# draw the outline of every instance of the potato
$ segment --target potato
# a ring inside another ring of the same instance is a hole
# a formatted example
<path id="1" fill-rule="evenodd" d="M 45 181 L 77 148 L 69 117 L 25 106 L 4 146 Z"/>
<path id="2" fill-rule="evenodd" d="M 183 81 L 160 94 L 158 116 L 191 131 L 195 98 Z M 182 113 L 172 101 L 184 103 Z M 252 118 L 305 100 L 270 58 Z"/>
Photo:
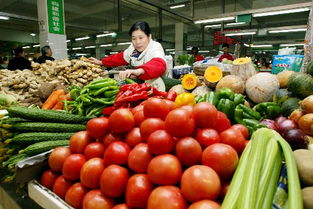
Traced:
<path id="1" fill-rule="evenodd" d="M 313 187 L 307 187 L 303 189 L 302 190 L 303 201 L 304 209 L 313 209 Z"/>
<path id="2" fill-rule="evenodd" d="M 299 149 L 294 151 L 294 154 L 297 165 L 298 170 L 300 179 L 302 183 L 308 186 L 313 186 L 313 152 L 309 150 L 303 149 Z"/>

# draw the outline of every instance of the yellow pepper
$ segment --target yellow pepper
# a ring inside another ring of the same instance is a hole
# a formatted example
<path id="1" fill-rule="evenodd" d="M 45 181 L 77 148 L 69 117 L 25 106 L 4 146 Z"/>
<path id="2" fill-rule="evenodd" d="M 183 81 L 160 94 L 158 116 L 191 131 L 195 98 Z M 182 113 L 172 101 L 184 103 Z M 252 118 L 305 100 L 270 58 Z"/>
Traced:
<path id="1" fill-rule="evenodd" d="M 186 105 L 192 105 L 196 104 L 195 97 L 192 93 L 181 93 L 183 94 L 178 95 L 175 100 L 175 104 L 178 108 L 179 107 Z"/>

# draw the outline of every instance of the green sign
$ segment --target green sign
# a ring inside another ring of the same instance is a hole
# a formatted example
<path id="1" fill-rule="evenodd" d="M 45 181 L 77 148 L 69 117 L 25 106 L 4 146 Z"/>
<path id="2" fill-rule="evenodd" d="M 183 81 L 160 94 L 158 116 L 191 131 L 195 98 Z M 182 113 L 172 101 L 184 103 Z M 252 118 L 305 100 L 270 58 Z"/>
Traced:
<path id="1" fill-rule="evenodd" d="M 49 31 L 50 33 L 59 34 L 64 34 L 64 27 L 63 8 L 63 0 L 47 0 L 48 15 Z"/>
<path id="2" fill-rule="evenodd" d="M 250 14 L 242 14 L 244 15 L 240 15 L 236 16 L 236 22 L 248 22 L 246 23 L 251 22 L 252 18 L 252 15 Z"/>

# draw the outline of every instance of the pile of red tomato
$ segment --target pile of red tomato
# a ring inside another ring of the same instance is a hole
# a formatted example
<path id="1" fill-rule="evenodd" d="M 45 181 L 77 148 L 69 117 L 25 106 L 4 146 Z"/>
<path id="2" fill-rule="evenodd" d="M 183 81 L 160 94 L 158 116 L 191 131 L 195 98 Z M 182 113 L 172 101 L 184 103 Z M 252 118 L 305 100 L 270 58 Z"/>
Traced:
<path id="1" fill-rule="evenodd" d="M 152 98 L 132 109 L 123 108 L 116 110 L 108 117 L 94 118 L 87 123 L 87 131 L 82 131 L 73 135 L 70 140 L 70 148 L 58 147 L 51 154 L 48 160 L 50 169 L 44 172 L 40 182 L 55 193 L 73 207 L 87 209 L 125 209 L 129 208 L 144 209 L 196 209 L 205 208 L 218 209 L 238 163 L 239 157 L 245 146 L 248 138 L 248 131 L 246 127 L 237 124 L 232 126 L 224 113 L 218 111 L 213 105 L 203 102 L 195 105 L 176 108 L 173 102 L 157 98 Z"/>

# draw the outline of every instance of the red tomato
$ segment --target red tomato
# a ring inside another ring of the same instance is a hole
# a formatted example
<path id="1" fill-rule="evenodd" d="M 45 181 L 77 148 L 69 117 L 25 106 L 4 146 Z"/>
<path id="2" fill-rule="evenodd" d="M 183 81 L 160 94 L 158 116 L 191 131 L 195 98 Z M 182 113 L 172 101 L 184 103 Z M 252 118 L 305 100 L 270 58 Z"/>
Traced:
<path id="1" fill-rule="evenodd" d="M 202 150 L 201 146 L 198 141 L 191 137 L 186 137 L 179 140 L 176 145 L 176 155 L 182 164 L 186 166 L 191 166 L 196 164 L 200 162 L 202 154 Z"/>
<path id="2" fill-rule="evenodd" d="M 216 125 L 215 123 L 214 129 L 219 133 L 223 132 L 225 130 L 230 128 L 231 127 L 231 123 L 229 119 L 227 117 L 225 113 L 218 111 L 217 114 Z"/>
<path id="3" fill-rule="evenodd" d="M 143 109 L 145 118 L 160 118 L 164 120 L 167 114 L 169 113 L 170 109 L 166 102 L 162 99 L 156 98 L 150 98 L 144 103 L 144 107 Z"/>
<path id="4" fill-rule="evenodd" d="M 80 172 L 80 180 L 82 184 L 83 185 L 87 187 L 92 189 L 97 188 L 99 188 L 99 183 L 101 175 L 105 167 L 104 168 L 104 163 L 102 159 L 100 158 L 93 158 L 89 160 L 83 165 L 83 166 Z"/>
<path id="5" fill-rule="evenodd" d="M 182 168 L 180 163 L 178 159 L 173 155 L 168 154 L 164 154 L 155 157 L 151 160 L 148 166 L 147 174 L 150 181 L 151 182 L 155 184 L 166 185 L 174 185 L 179 182 L 182 174 Z"/>
<path id="6" fill-rule="evenodd" d="M 215 126 L 216 122 L 217 114 L 217 110 L 214 105 L 211 104 L 206 102 L 200 102 L 193 107 L 193 114 L 196 124 L 198 128 L 212 128 Z"/>
<path id="7" fill-rule="evenodd" d="M 153 189 L 153 185 L 150 183 L 146 174 L 136 174 L 129 178 L 126 189 L 126 203 L 128 207 L 132 208 L 145 209 L 147 206 L 148 199 Z"/>
<path id="8" fill-rule="evenodd" d="M 149 196 L 147 209 L 187 209 L 187 204 L 182 194 L 181 193 L 180 189 L 174 186 L 159 186 L 153 190 L 150 196 Z"/>
<path id="9" fill-rule="evenodd" d="M 131 109 L 132 114 L 135 115 L 135 113 L 140 112 L 138 111 L 142 111 L 144 106 L 141 104 L 139 105 L 138 105 L 135 107 Z"/>
<path id="10" fill-rule="evenodd" d="M 140 126 L 140 130 L 141 136 L 143 141 L 147 141 L 148 138 L 151 133 L 157 130 L 164 130 L 165 128 L 165 122 L 158 118 L 148 118 L 143 121 Z"/>
<path id="11" fill-rule="evenodd" d="M 231 183 L 227 182 L 222 184 L 221 193 L 221 198 L 224 199 L 224 198 L 226 195 L 226 194 L 228 191 L 230 184 Z"/>
<path id="12" fill-rule="evenodd" d="M 98 157 L 102 158 L 105 150 L 103 144 L 99 142 L 94 142 L 89 144 L 88 144 L 85 149 L 84 152 L 84 156 L 85 156 L 87 160 L 93 158 Z"/>
<path id="13" fill-rule="evenodd" d="M 89 135 L 94 138 L 97 139 L 103 138 L 109 131 L 109 127 L 108 120 L 106 117 L 100 117 L 98 118 L 94 118 L 88 121 L 86 125 L 86 128 Z"/>
<path id="14" fill-rule="evenodd" d="M 70 149 L 72 153 L 83 153 L 85 148 L 91 141 L 91 139 L 87 132 L 88 131 L 82 131 L 75 133 L 70 139 L 69 146 L 70 144 Z"/>
<path id="15" fill-rule="evenodd" d="M 114 202 L 110 199 L 101 194 L 101 191 L 99 190 L 91 190 L 84 196 L 83 201 L 83 209 L 110 209 L 114 206 Z"/>
<path id="16" fill-rule="evenodd" d="M 169 108 L 170 111 L 174 109 L 175 109 L 175 103 L 174 102 L 170 100 L 164 99 L 164 101 Z"/>
<path id="17" fill-rule="evenodd" d="M 249 138 L 249 132 L 246 126 L 245 126 L 241 124 L 236 124 L 232 126 L 231 127 L 231 128 L 238 129 L 242 134 L 246 140 Z"/>
<path id="18" fill-rule="evenodd" d="M 129 154 L 128 159 L 128 164 L 129 168 L 138 173 L 146 173 L 147 171 L 148 166 L 150 162 L 153 157 L 151 153 L 149 152 L 148 145 L 144 143 L 139 143 L 141 144 L 136 145 Z"/>
<path id="19" fill-rule="evenodd" d="M 216 143 L 219 143 L 220 141 L 220 137 L 218 133 L 215 129 L 206 128 L 206 129 L 199 130 L 196 137 L 197 140 L 203 148 L 207 148 L 206 147 Z"/>
<path id="20" fill-rule="evenodd" d="M 134 129 L 135 122 L 134 117 L 130 110 L 129 110 L 125 108 L 121 108 L 116 110 L 109 116 L 109 126 L 112 132 L 115 133 L 124 133 L 130 131 L 133 127 Z"/>
<path id="21" fill-rule="evenodd" d="M 137 128 L 134 128 L 129 132 L 128 133 L 126 136 L 125 141 L 130 147 L 133 147 L 142 142 L 142 138 L 140 132 L 140 128 L 136 127 Z"/>
<path id="22" fill-rule="evenodd" d="M 82 208 L 83 199 L 85 195 L 88 191 L 88 189 L 84 187 L 81 183 L 75 183 L 70 187 L 66 193 L 65 197 L 65 201 L 70 205 L 75 208 L 80 209 Z"/>
<path id="23" fill-rule="evenodd" d="M 189 105 L 185 105 L 179 108 L 182 109 L 187 110 L 191 115 L 193 112 L 193 106 Z"/>
<path id="24" fill-rule="evenodd" d="M 123 204 L 119 204 L 114 206 L 112 209 L 131 209 L 128 207 L 127 206 L 124 202 Z"/>
<path id="25" fill-rule="evenodd" d="M 51 190 L 52 190 L 54 184 L 56 180 L 59 176 L 59 174 L 50 170 L 46 170 L 43 174 L 41 178 L 41 185 L 42 185 Z"/>
<path id="26" fill-rule="evenodd" d="M 187 110 L 180 108 L 179 109 L 175 109 L 170 112 L 167 116 L 165 121 L 165 125 L 166 129 L 172 136 L 177 137 L 184 137 L 189 136 L 193 133 L 195 126 L 195 122 L 193 118 L 191 113 Z"/>
<path id="27" fill-rule="evenodd" d="M 220 209 L 220 205 L 216 202 L 211 200 L 202 200 L 195 202 L 188 207 L 188 209 Z"/>
<path id="28" fill-rule="evenodd" d="M 137 111 L 134 115 L 135 123 L 136 127 L 139 127 L 141 124 L 145 119 L 143 109 L 139 111 Z"/>
<path id="29" fill-rule="evenodd" d="M 127 183 L 128 182 L 129 174 L 127 169 L 118 165 L 111 165 L 104 169 L 104 170 L 101 176 L 100 181 L 101 192 L 105 195 L 113 198 L 122 196 L 124 194 Z"/>
<path id="30" fill-rule="evenodd" d="M 119 141 L 115 141 L 110 144 L 104 153 L 104 163 L 106 166 L 112 164 L 116 164 L 123 165 L 127 164 L 128 158 L 128 156 L 131 150 L 129 146 L 124 142 Z"/>
<path id="31" fill-rule="evenodd" d="M 63 164 L 65 160 L 71 153 L 70 148 L 66 147 L 56 147 L 51 153 L 48 159 L 48 163 L 51 170 L 57 172 L 61 171 L 63 166 Z"/>
<path id="32" fill-rule="evenodd" d="M 204 199 L 214 200 L 219 196 L 221 188 L 221 185 L 220 180 L 216 172 L 211 168 L 207 166 L 203 165 L 197 165 L 190 167 L 184 171 L 181 181 L 181 189 L 182 193 L 186 199 L 187 201 L 192 202 L 198 201 Z"/>
<path id="33" fill-rule="evenodd" d="M 239 159 L 236 150 L 227 144 L 217 143 L 207 147 L 203 152 L 202 157 L 202 164 L 211 167 L 218 174 L 221 179 L 226 180 L 230 180 L 237 166 Z"/>
<path id="34" fill-rule="evenodd" d="M 233 147 L 237 152 L 239 154 L 241 153 L 244 147 L 245 141 L 245 139 L 241 132 L 237 129 L 236 129 L 231 128 L 224 131 L 220 134 L 221 140 L 220 142 L 226 144 L 227 144 Z"/>
<path id="35" fill-rule="evenodd" d="M 67 191 L 73 184 L 73 182 L 66 179 L 65 179 L 63 175 L 61 175 L 61 176 L 57 178 L 53 186 L 53 192 L 61 198 L 64 199 L 65 197 L 65 195 Z"/>
<path id="36" fill-rule="evenodd" d="M 67 157 L 63 165 L 62 172 L 65 178 L 66 178 L 69 180 L 78 180 L 80 176 L 80 171 L 83 165 L 86 161 L 86 159 L 83 155 L 79 154 L 71 154 L 71 155 Z"/>
<path id="37" fill-rule="evenodd" d="M 175 141 L 171 135 L 165 130 L 158 130 L 150 134 L 150 135 L 147 142 L 149 149 L 150 152 L 157 155 L 162 154 L 170 153 L 174 148 L 175 144 Z"/>
<path id="38" fill-rule="evenodd" d="M 121 137 L 120 136 L 115 134 L 110 133 L 108 134 L 103 138 L 102 142 L 104 146 L 105 151 L 109 145 L 114 141 L 121 141 Z"/>

